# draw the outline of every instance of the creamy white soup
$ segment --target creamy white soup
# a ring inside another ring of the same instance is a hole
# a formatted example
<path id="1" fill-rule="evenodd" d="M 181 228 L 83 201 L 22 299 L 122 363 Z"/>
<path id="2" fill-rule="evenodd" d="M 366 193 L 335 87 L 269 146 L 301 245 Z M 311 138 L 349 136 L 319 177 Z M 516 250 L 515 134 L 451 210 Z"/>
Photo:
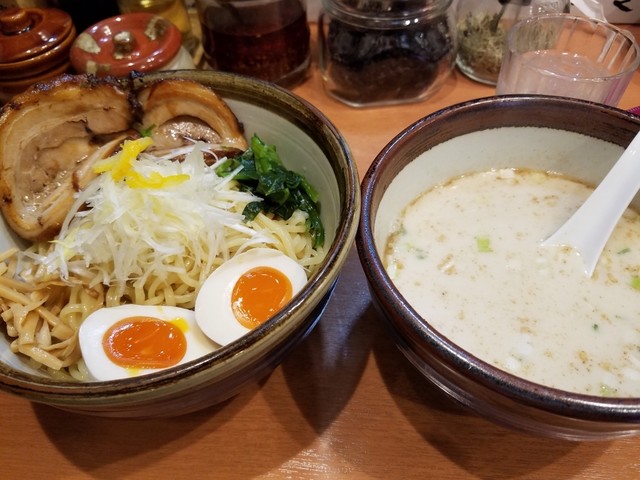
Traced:
<path id="1" fill-rule="evenodd" d="M 540 384 L 586 394 L 623 397 L 640 396 L 640 221 L 637 212 L 628 209 L 610 239 L 592 277 L 586 277 L 581 258 L 569 247 L 541 247 L 540 242 L 556 230 L 584 201 L 592 190 L 583 184 L 566 178 L 537 171 L 502 169 L 465 175 L 429 190 L 407 206 L 389 238 L 385 256 L 385 265 L 396 286 L 411 305 L 437 330 L 474 355 L 504 370 Z"/>

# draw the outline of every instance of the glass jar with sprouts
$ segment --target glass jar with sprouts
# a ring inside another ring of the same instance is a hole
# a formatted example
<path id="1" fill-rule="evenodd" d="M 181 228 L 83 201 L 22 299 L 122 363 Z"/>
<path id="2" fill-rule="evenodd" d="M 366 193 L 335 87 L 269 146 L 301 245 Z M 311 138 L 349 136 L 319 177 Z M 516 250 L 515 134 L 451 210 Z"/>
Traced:
<path id="1" fill-rule="evenodd" d="M 539 14 L 568 12 L 570 7 L 570 0 L 458 0 L 456 8 L 457 38 L 458 50 L 456 60 L 456 65 L 461 72 L 473 80 L 490 85 L 496 85 L 502 61 L 506 33 L 514 23 L 523 18 Z"/>

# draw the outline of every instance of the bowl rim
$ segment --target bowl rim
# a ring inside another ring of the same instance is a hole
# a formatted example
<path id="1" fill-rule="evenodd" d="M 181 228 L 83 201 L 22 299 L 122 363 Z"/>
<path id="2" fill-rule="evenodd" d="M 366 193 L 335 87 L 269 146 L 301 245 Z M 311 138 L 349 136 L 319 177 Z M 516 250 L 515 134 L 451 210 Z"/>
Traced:
<path id="1" fill-rule="evenodd" d="M 575 393 L 549 387 L 521 378 L 495 367 L 457 346 L 433 327 L 407 302 L 388 276 L 376 248 L 373 234 L 377 207 L 373 206 L 375 192 L 386 168 L 393 164 L 392 158 L 400 151 L 404 151 L 413 138 L 435 128 L 442 128 L 450 118 L 489 108 L 497 108 L 505 112 L 522 107 L 571 109 L 578 115 L 585 113 L 605 115 L 628 123 L 628 131 L 620 131 L 620 140 L 629 142 L 640 128 L 640 116 L 617 108 L 578 99 L 543 95 L 513 94 L 487 97 L 454 104 L 415 121 L 391 140 L 376 157 L 365 174 L 361 183 L 362 209 L 356 243 L 363 267 L 374 294 L 398 315 L 403 315 L 403 326 L 427 344 L 420 346 L 402 338 L 413 347 L 426 349 L 440 360 L 464 372 L 471 380 L 497 393 L 529 407 L 562 416 L 570 415 L 578 419 L 617 422 L 640 423 L 640 397 L 607 397 Z M 489 122 L 482 121 L 464 133 L 486 129 Z M 598 129 L 586 127 L 578 133 L 595 135 Z M 508 124 L 508 114 L 502 127 L 521 126 Z M 383 320 L 393 325 L 385 312 Z"/>
<path id="2" fill-rule="evenodd" d="M 263 324 L 242 337 L 200 358 L 172 368 L 137 377 L 117 380 L 84 382 L 64 381 L 22 372 L 0 363 L 0 389 L 26 398 L 33 401 L 77 407 L 103 405 L 105 400 L 116 403 L 110 405 L 126 405 L 130 398 L 138 402 L 143 394 L 155 395 L 158 390 L 171 386 L 173 394 L 185 391 L 194 385 L 204 383 L 214 374 L 242 361 L 246 357 L 255 362 L 261 361 L 259 349 L 267 347 L 273 333 L 282 330 L 300 335 L 300 331 L 309 331 L 307 316 L 300 313 L 311 314 L 315 309 L 309 307 L 308 302 L 319 298 L 321 304 L 327 300 L 334 286 L 341 267 L 345 262 L 356 236 L 361 202 L 358 171 L 349 146 L 333 123 L 320 111 L 310 103 L 289 90 L 272 83 L 237 74 L 205 70 L 176 70 L 133 75 L 123 80 L 138 85 L 168 78 L 190 79 L 207 84 L 224 99 L 240 100 L 280 112 L 293 111 L 293 115 L 286 117 L 314 139 L 329 140 L 330 147 L 339 153 L 340 166 L 331 164 L 338 180 L 341 196 L 340 210 L 343 215 L 337 223 L 334 239 L 320 267 L 309 279 L 306 285 L 290 302 L 288 307 Z M 251 359 L 251 353 L 257 350 L 258 357 Z M 227 370 L 224 378 L 234 373 Z M 176 387 L 181 379 L 184 386 Z"/>

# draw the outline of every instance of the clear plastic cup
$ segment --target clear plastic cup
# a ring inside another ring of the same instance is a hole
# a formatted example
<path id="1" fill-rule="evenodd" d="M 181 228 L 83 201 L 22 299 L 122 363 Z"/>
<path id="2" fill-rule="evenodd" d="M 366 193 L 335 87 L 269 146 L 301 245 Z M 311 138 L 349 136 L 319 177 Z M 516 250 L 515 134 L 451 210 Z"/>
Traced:
<path id="1" fill-rule="evenodd" d="M 640 64 L 640 48 L 633 35 L 607 22 L 565 14 L 551 14 L 528 18 L 515 24 L 507 35 L 507 43 L 496 89 L 496 94 L 543 94 L 577 98 L 614 106 L 618 104 L 634 73 Z"/>

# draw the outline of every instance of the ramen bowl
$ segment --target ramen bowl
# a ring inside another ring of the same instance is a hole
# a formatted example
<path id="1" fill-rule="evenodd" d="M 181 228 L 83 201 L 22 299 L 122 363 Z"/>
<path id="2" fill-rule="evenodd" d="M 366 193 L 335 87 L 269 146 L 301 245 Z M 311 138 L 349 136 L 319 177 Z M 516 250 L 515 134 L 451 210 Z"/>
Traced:
<path id="1" fill-rule="evenodd" d="M 355 239 L 360 205 L 359 179 L 351 154 L 341 135 L 325 116 L 309 104 L 288 91 L 266 82 L 225 73 L 197 71 L 155 73 L 135 78 L 135 82 L 145 83 L 168 78 L 187 78 L 209 86 L 224 99 L 244 127 L 247 138 L 256 133 L 266 142 L 276 145 L 281 158 L 288 168 L 303 174 L 318 192 L 322 208 L 321 217 L 326 232 L 325 245 L 326 256 L 304 286 L 279 313 L 247 334 L 198 359 L 154 373 L 126 379 L 84 382 L 60 381 L 32 368 L 26 360 L 10 351 L 10 339 L 4 327 L 0 326 L 0 390 L 36 402 L 79 413 L 115 417 L 148 417 L 171 416 L 195 411 L 231 398 L 249 384 L 258 381 L 273 370 L 283 359 L 317 324 L 330 298 L 340 270 Z M 19 242 L 6 225 L 0 225 L 0 245 L 3 250 Z"/>
<path id="2" fill-rule="evenodd" d="M 618 109 L 578 100 L 556 97 L 514 95 L 475 100 L 446 108 L 416 122 L 397 135 L 376 157 L 362 181 L 362 212 L 356 244 L 375 304 L 396 345 L 426 379 L 439 387 L 453 399 L 492 421 L 527 433 L 571 440 L 600 440 L 639 434 L 640 430 L 640 399 L 632 395 L 614 397 L 608 392 L 575 390 L 557 382 L 552 388 L 545 382 L 524 379 L 524 375 L 485 357 L 467 343 L 461 348 L 461 337 L 445 330 L 449 325 L 440 319 L 453 323 L 447 309 L 458 312 L 459 304 L 445 300 L 441 309 L 428 309 L 440 301 L 431 296 L 426 308 L 418 310 L 416 296 L 408 296 L 406 287 L 399 287 L 397 274 L 387 256 L 391 250 L 389 242 L 406 207 L 424 192 L 455 178 L 468 177 L 474 172 L 517 169 L 558 173 L 594 186 L 601 180 L 640 128 L 640 117 Z M 422 239 L 411 245 L 422 258 L 429 259 L 435 243 Z M 482 276 L 478 276 L 468 289 L 457 293 L 456 298 L 464 300 L 484 288 Z M 488 323 L 485 328 L 493 335 L 491 347 L 514 346 Z M 436 281 L 431 268 L 420 272 L 422 286 Z M 532 310 L 550 308 L 546 298 L 534 298 Z M 460 316 L 459 330 L 470 330 L 470 315 Z M 426 225 L 434 225 L 436 213 L 418 219 Z M 441 236 L 450 239 L 457 234 L 451 229 Z M 443 261 L 437 268 L 450 268 L 452 263 Z M 515 301 L 516 317 L 524 306 Z M 598 330 L 595 322 L 586 325 L 587 329 Z M 636 197 L 632 205 L 640 207 L 640 198 Z M 426 298 L 427 288 L 416 292 Z M 482 209 L 482 196 L 478 195 L 478 206 Z M 476 311 L 491 308 L 482 304 Z M 570 315 L 556 322 L 568 322 Z M 546 351 L 551 357 L 558 352 Z"/>

